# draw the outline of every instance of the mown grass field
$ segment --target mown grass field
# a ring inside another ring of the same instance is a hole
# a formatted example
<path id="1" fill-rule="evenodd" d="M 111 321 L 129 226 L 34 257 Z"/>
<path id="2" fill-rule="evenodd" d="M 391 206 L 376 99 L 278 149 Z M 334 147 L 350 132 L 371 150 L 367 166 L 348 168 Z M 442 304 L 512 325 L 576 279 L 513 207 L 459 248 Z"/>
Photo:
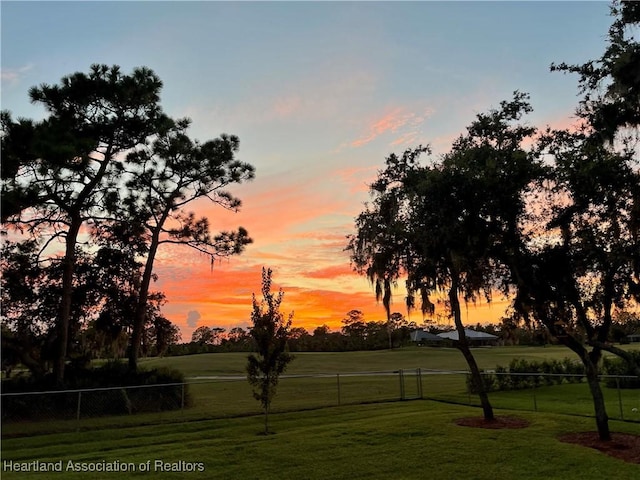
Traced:
<path id="1" fill-rule="evenodd" d="M 2 479 L 49 479 L 108 480 L 124 478 L 193 479 L 310 479 L 456 479 L 566 479 L 598 480 L 613 478 L 620 480 L 638 479 L 640 467 L 610 457 L 588 448 L 562 443 L 555 438 L 561 433 L 593 430 L 592 419 L 562 415 L 514 412 L 532 422 L 527 429 L 501 430 L 478 429 L 458 426 L 454 422 L 456 418 L 479 415 L 479 409 L 423 400 L 415 401 L 324 408 L 318 410 L 277 414 L 272 416 L 273 435 L 259 435 L 262 420 L 258 417 L 245 417 L 126 428 L 106 428 L 96 431 L 48 435 L 6 440 L 2 443 L 3 461 L 62 461 L 65 469 L 69 461 L 89 463 L 115 462 L 132 462 L 137 471 L 124 473 L 64 472 L 28 474 L 3 471 Z M 203 464 L 205 472 L 174 472 L 154 471 L 155 460 L 166 462 L 194 462 Z M 638 425 L 612 421 L 612 429 L 617 432 L 638 433 Z M 150 462 L 151 472 L 141 472 L 138 465 Z M 500 414 L 515 414 L 503 410 Z"/>
<path id="2" fill-rule="evenodd" d="M 286 412 L 334 406 L 397 400 L 418 397 L 452 403 L 478 405 L 477 397 L 467 393 L 465 373 L 445 375 L 434 372 L 442 370 L 466 371 L 466 364 L 458 350 L 446 348 L 407 348 L 390 351 L 328 353 L 298 353 L 278 386 L 278 393 L 273 403 L 273 412 Z M 82 393 L 80 420 L 50 417 L 43 421 L 2 423 L 3 438 L 36 434 L 93 429 L 108 425 L 128 426 L 201 420 L 260 414 L 259 404 L 253 399 L 250 388 L 244 377 L 245 353 L 223 353 L 147 359 L 142 360 L 143 367 L 167 367 L 180 369 L 191 380 L 188 389 L 191 401 L 189 409 L 92 419 L 92 397 L 101 393 Z M 496 408 L 592 416 L 593 408 L 587 385 L 582 383 L 507 392 L 494 392 L 489 396 Z M 498 364 L 505 365 L 514 357 L 532 360 L 563 359 L 569 352 L 563 347 L 506 347 L 474 349 L 474 353 L 481 368 L 492 369 Z M 603 387 L 609 415 L 613 418 L 640 421 L 640 390 L 617 390 Z M 357 372 L 381 372 L 377 376 L 357 376 Z M 403 391 L 397 371 L 404 369 Z M 421 369 L 421 377 L 416 376 L 416 367 Z"/>
<path id="3" fill-rule="evenodd" d="M 586 384 L 571 384 L 520 391 L 491 393 L 490 397 L 498 415 L 518 415 L 533 422 L 526 430 L 488 430 L 459 427 L 452 422 L 458 417 L 481 414 L 474 406 L 478 400 L 466 392 L 464 375 L 432 374 L 429 370 L 467 370 L 458 350 L 441 348 L 411 348 L 389 351 L 330 353 L 299 353 L 280 383 L 271 418 L 276 435 L 258 436 L 262 426 L 259 406 L 252 396 L 246 381 L 239 379 L 200 380 L 189 385 L 194 404 L 181 411 L 107 417 L 2 424 L 2 460 L 26 462 L 33 460 L 75 462 L 132 462 L 137 471 L 108 473 L 82 472 L 15 473 L 3 468 L 2 478 L 181 478 L 210 478 L 214 479 L 277 478 L 426 478 L 599 478 L 640 478 L 640 468 L 581 447 L 560 443 L 555 437 L 561 433 L 595 430 L 591 400 Z M 142 360 L 145 367 L 164 366 L 181 369 L 187 377 L 243 376 L 246 353 L 200 355 Z M 571 354 L 562 347 L 509 347 L 476 349 L 474 353 L 482 369 L 508 364 L 514 356 L 532 360 L 561 359 Z M 625 418 L 626 422 L 611 420 L 612 431 L 640 434 L 640 416 L 633 408 L 640 410 L 640 391 L 604 389 L 610 418 Z M 404 390 L 406 397 L 418 396 L 416 368 L 422 369 L 421 383 L 424 400 L 399 402 L 400 389 L 398 373 L 375 376 L 348 376 L 347 372 L 392 372 L 405 369 Z M 203 462 L 206 472 L 153 472 L 155 459 L 170 462 Z M 150 461 L 152 472 L 141 472 L 138 464 Z"/>
<path id="4" fill-rule="evenodd" d="M 458 349 L 449 348 L 408 347 L 399 349 L 372 351 L 344 352 L 303 352 L 295 353 L 295 360 L 289 365 L 286 374 L 295 374 L 340 373 L 370 371 L 385 371 L 402 369 L 465 370 L 469 369 Z M 220 375 L 244 375 L 247 353 L 215 353 L 187 356 L 141 359 L 141 366 L 158 367 L 162 366 L 179 369 L 188 377 Z M 506 366 L 515 357 L 535 360 L 572 358 L 576 356 L 565 347 L 558 346 L 538 347 L 512 347 L 480 348 L 472 349 L 480 368 L 494 368 L 498 363 Z M 640 349 L 639 345 L 627 348 Z"/>

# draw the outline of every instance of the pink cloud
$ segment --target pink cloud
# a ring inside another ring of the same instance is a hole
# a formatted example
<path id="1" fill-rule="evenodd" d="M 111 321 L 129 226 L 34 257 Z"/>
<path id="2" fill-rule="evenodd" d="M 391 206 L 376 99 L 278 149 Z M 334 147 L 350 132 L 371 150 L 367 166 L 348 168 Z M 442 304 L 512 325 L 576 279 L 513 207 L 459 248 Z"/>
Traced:
<path id="1" fill-rule="evenodd" d="M 397 107 L 380 117 L 373 120 L 368 127 L 368 132 L 349 144 L 353 147 L 360 147 L 374 140 L 380 136 L 387 133 L 395 133 L 400 132 L 402 135 L 399 139 L 392 141 L 392 146 L 404 142 L 404 139 L 410 134 L 416 135 L 415 128 L 422 124 L 433 112 L 431 109 L 426 109 L 421 113 L 416 113 L 401 107 Z M 406 128 L 412 129 L 410 133 L 400 131 Z"/>
<path id="2" fill-rule="evenodd" d="M 0 72 L 0 77 L 2 81 L 8 82 L 12 85 L 15 85 L 19 83 L 25 75 L 28 72 L 33 69 L 34 65 L 30 63 L 24 66 L 17 68 L 3 68 Z"/>
<path id="3" fill-rule="evenodd" d="M 376 166 L 354 167 L 344 168 L 336 170 L 331 175 L 338 178 L 349 187 L 349 194 L 356 194 L 368 192 L 370 184 L 374 182 L 382 165 L 374 165 Z"/>

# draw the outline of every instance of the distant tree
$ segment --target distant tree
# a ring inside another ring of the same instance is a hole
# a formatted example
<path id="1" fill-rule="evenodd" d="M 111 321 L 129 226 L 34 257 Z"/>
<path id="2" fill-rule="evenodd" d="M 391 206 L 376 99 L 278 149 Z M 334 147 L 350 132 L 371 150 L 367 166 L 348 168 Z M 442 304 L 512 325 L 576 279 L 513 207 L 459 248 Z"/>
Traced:
<path id="1" fill-rule="evenodd" d="M 364 336 L 364 348 L 368 350 L 374 350 L 386 348 L 388 347 L 388 323 L 381 321 L 369 321 L 365 323 Z"/>
<path id="2" fill-rule="evenodd" d="M 301 327 L 294 327 L 290 329 L 289 343 L 289 347 L 291 351 L 306 351 L 310 349 L 311 345 L 311 336 L 305 328 Z"/>
<path id="3" fill-rule="evenodd" d="M 396 331 L 407 325 L 407 322 L 404 316 L 399 312 L 391 313 L 387 322 L 387 328 L 389 344 L 389 349 L 393 349 L 393 336 Z"/>
<path id="4" fill-rule="evenodd" d="M 211 329 L 213 336 L 213 343 L 216 345 L 220 345 L 223 340 L 225 336 L 226 329 L 221 327 L 212 327 Z"/>
<path id="5" fill-rule="evenodd" d="M 41 251 L 42 256 L 54 239 L 63 239 L 64 253 L 61 259 L 62 277 L 56 336 L 57 351 L 54 367 L 57 382 L 62 385 L 69 346 L 70 324 L 78 241 L 82 227 L 104 215 L 105 205 L 113 199 L 121 171 L 120 155 L 144 143 L 149 136 L 155 133 L 164 116 L 159 106 L 159 93 L 162 83 L 150 69 L 136 68 L 131 75 L 123 75 L 118 66 L 93 65 L 88 75 L 80 72 L 63 78 L 60 85 L 42 85 L 29 90 L 31 101 L 43 105 L 49 113 L 49 118 L 37 123 L 26 121 L 13 122 L 8 112 L 2 114 L 3 142 L 3 160 L 6 153 L 8 162 L 2 173 L 2 203 L 8 206 L 1 216 L 5 225 L 18 230 L 25 230 L 35 238 L 48 237 Z"/>
<path id="6" fill-rule="evenodd" d="M 640 333 L 640 315 L 639 313 L 624 310 L 616 312 L 613 317 L 612 334 L 618 342 L 624 341 L 624 337 L 633 334 Z"/>
<path id="7" fill-rule="evenodd" d="M 2 303 L 2 349 L 3 364 L 14 366 L 20 363 L 30 370 L 31 375 L 37 378 L 43 376 L 47 371 L 47 362 L 53 359 L 50 352 L 55 324 L 56 309 L 57 305 L 55 293 L 55 289 L 59 289 L 59 282 L 49 278 L 49 270 L 35 261 L 38 245 L 34 242 L 22 242 L 20 243 L 4 243 L 0 260 L 2 274 L 0 278 L 0 292 Z"/>
<path id="8" fill-rule="evenodd" d="M 170 346 L 175 345 L 179 342 L 181 337 L 179 328 L 169 320 L 162 316 L 156 316 L 148 329 L 151 346 L 155 349 L 155 353 L 157 356 L 161 356 L 165 354 Z"/>
<path id="9" fill-rule="evenodd" d="M 191 339 L 192 343 L 197 343 L 201 345 L 209 345 L 213 344 L 214 336 L 212 331 L 210 327 L 206 326 L 199 326 L 193 333 Z"/>
<path id="10" fill-rule="evenodd" d="M 231 328 L 227 337 L 227 339 L 233 341 L 237 342 L 243 340 L 247 337 L 248 334 L 246 330 L 241 327 L 234 327 L 232 328 Z"/>
<path id="11" fill-rule="evenodd" d="M 234 351 L 250 351 L 251 338 L 249 334 L 246 330 L 241 327 L 234 327 L 230 329 L 225 338 L 222 339 L 222 345 L 225 350 Z"/>
<path id="12" fill-rule="evenodd" d="M 131 325 L 130 321 L 135 305 L 140 265 L 120 249 L 103 247 L 93 254 L 80 250 L 77 255 L 74 277 L 74 292 L 71 305 L 71 325 L 67 358 L 77 363 L 94 358 L 118 358 L 123 355 Z M 14 351 L 35 378 L 48 372 L 55 357 L 56 318 L 58 313 L 62 278 L 62 267 L 60 263 L 38 262 L 38 242 L 7 242 L 3 245 L 0 263 L 2 274 L 0 281 L 3 310 L 3 332 L 9 335 L 2 339 L 5 351 Z M 160 307 L 165 298 L 160 292 L 153 292 L 148 307 L 149 329 L 160 315 Z M 148 346 L 155 345 L 155 340 L 145 342 Z"/>
<path id="13" fill-rule="evenodd" d="M 342 341 L 342 335 L 338 332 L 332 332 L 330 327 L 326 325 L 322 325 L 316 327 L 313 331 L 310 339 L 311 349 L 314 351 L 321 351 L 338 350 L 338 346 L 334 345 L 335 335 L 339 336 Z M 340 345 L 344 342 L 340 341 Z"/>
<path id="14" fill-rule="evenodd" d="M 326 325 L 322 325 L 315 328 L 312 334 L 315 336 L 324 336 L 330 333 L 331 333 L 331 328 Z"/>
<path id="15" fill-rule="evenodd" d="M 282 290 L 275 294 L 271 292 L 272 280 L 272 270 L 262 268 L 262 293 L 263 299 L 259 302 L 254 293 L 253 298 L 253 310 L 251 316 L 252 325 L 250 329 L 250 334 L 253 340 L 255 352 L 248 356 L 247 373 L 248 382 L 253 388 L 253 397 L 260 402 L 264 411 L 264 433 L 269 434 L 269 426 L 268 421 L 271 404 L 274 397 L 280 376 L 285 370 L 294 357 L 287 351 L 287 344 L 290 334 L 293 312 L 285 319 L 280 309 L 284 294 Z"/>
<path id="16" fill-rule="evenodd" d="M 351 350 L 357 350 L 365 348 L 367 326 L 365 321 L 363 312 L 356 309 L 348 311 L 342 322 L 343 326 L 341 330 L 342 335 L 344 336 L 348 346 L 347 348 Z"/>

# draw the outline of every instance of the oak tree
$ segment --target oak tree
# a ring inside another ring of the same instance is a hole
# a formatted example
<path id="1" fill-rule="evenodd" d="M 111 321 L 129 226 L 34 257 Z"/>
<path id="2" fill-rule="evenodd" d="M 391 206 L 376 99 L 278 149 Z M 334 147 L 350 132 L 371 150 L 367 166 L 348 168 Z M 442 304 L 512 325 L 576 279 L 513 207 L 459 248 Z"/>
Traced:
<path id="1" fill-rule="evenodd" d="M 446 295 L 446 304 L 459 334 L 458 346 L 469 366 L 475 390 L 479 393 L 485 418 L 493 420 L 493 411 L 483 384 L 480 371 L 467 342 L 461 315 L 461 301 L 471 302 L 483 297 L 489 302 L 494 289 L 509 284 L 501 281 L 504 268 L 496 262 L 494 252 L 501 249 L 500 234 L 509 231 L 523 208 L 521 193 L 537 174 L 537 164 L 523 148 L 523 143 L 534 134 L 535 129 L 518 123 L 522 116 L 531 110 L 527 96 L 516 91 L 513 100 L 502 102 L 500 108 L 480 115 L 454 143 L 451 151 L 439 161 L 421 164 L 418 157 L 431 151 L 426 146 L 407 150 L 400 156 L 393 154 L 386 159 L 386 167 L 370 187 L 374 203 L 356 218 L 357 233 L 350 237 L 348 248 L 356 270 L 367 275 L 375 285 L 377 297 L 382 299 L 388 316 L 393 284 L 405 277 L 407 289 L 407 308 L 416 308 L 416 296 L 420 296 L 422 314 L 433 314 L 436 309 L 431 297 L 440 291 Z"/>

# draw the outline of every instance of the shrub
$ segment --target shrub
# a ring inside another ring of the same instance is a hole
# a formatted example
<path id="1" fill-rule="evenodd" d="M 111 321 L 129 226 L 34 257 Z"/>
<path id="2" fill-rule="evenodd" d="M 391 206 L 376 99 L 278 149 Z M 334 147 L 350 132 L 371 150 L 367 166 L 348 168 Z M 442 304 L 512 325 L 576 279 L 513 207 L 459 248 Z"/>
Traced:
<path id="1" fill-rule="evenodd" d="M 505 391 L 512 390 L 513 386 L 509 372 L 507 368 L 501 366 L 497 366 L 495 370 L 496 375 L 496 385 L 498 391 Z"/>
<path id="2" fill-rule="evenodd" d="M 606 386 L 612 388 L 627 388 L 636 389 L 640 388 L 640 378 L 636 376 L 636 373 L 628 362 L 622 358 L 618 357 L 613 358 L 607 357 L 603 359 L 603 374 L 608 375 L 612 375 L 626 377 L 624 378 L 606 378 Z M 634 360 L 637 365 L 640 365 L 640 351 L 629 351 Z"/>
<path id="3" fill-rule="evenodd" d="M 533 388 L 544 385 L 552 385 L 561 384 L 566 381 L 572 383 L 581 382 L 584 374 L 584 369 L 582 365 L 567 358 L 561 361 L 555 360 L 546 360 L 542 362 L 530 361 L 520 358 L 515 358 L 510 362 L 509 367 L 497 366 L 494 374 L 485 375 L 485 384 L 489 391 L 501 391 Z M 471 388 L 471 384 L 467 380 L 467 386 L 470 392 L 474 393 Z"/>
<path id="4" fill-rule="evenodd" d="M 484 385 L 485 392 L 490 392 L 499 390 L 496 375 L 481 370 L 481 374 Z M 467 375 L 466 381 L 467 389 L 471 394 L 477 394 L 478 390 L 475 385 L 473 381 L 473 377 L 471 375 Z"/>
<path id="5" fill-rule="evenodd" d="M 29 376 L 18 376 L 2 382 L 3 393 L 44 392 L 40 394 L 33 394 L 2 396 L 2 418 L 6 421 L 27 419 L 75 417 L 79 412 L 81 416 L 99 416 L 172 410 L 179 409 L 190 404 L 188 385 L 184 385 L 184 376 L 181 372 L 164 368 L 160 369 L 130 371 L 126 364 L 119 362 L 109 362 L 100 367 L 87 369 L 71 367 L 67 369 L 64 389 L 56 388 L 53 376 L 48 375 L 38 381 Z"/>

